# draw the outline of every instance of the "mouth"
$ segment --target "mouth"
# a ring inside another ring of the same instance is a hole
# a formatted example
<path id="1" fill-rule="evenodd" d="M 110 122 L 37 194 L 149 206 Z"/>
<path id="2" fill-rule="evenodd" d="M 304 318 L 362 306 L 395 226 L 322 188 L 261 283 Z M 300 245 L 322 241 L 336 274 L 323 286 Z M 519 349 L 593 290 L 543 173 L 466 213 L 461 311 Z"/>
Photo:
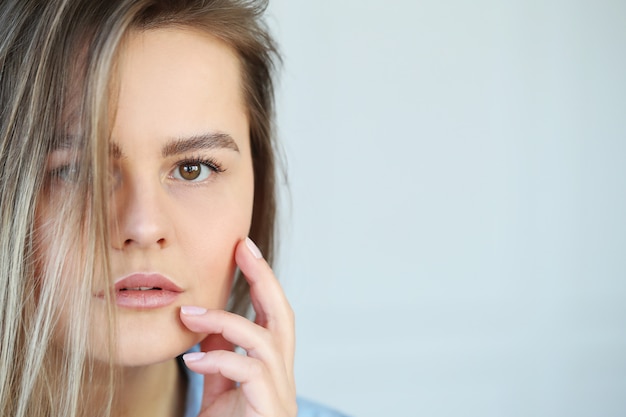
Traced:
<path id="1" fill-rule="evenodd" d="M 114 287 L 114 299 L 117 306 L 120 307 L 134 309 L 151 309 L 164 307 L 174 302 L 183 291 L 179 286 L 161 274 L 148 273 L 136 273 L 124 277 L 116 281 Z M 98 293 L 97 298 L 104 298 L 104 293 Z"/>
<path id="2" fill-rule="evenodd" d="M 162 288 L 156 287 L 138 287 L 134 288 L 123 288 L 118 291 L 141 291 L 158 290 L 162 290 Z"/>

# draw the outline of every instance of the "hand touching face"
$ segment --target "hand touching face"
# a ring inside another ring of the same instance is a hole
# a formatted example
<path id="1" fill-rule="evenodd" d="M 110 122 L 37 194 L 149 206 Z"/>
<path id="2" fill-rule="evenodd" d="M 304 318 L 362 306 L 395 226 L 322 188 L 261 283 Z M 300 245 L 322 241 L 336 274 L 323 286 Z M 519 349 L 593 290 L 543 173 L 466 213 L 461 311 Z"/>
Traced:
<path id="1" fill-rule="evenodd" d="M 181 310 L 181 320 L 192 331 L 209 335 L 201 342 L 201 352 L 188 353 L 184 357 L 187 366 L 193 371 L 205 374 L 203 402 L 201 417 L 222 416 L 226 415 L 252 417 L 294 417 L 297 413 L 293 372 L 294 350 L 294 316 L 281 288 L 272 271 L 252 241 L 248 239 L 237 244 L 236 261 L 250 285 L 252 301 L 256 315 L 254 323 L 240 316 L 220 310 L 209 310 L 195 306 L 183 306 Z M 246 351 L 246 356 L 233 352 L 232 345 L 238 345 Z"/>

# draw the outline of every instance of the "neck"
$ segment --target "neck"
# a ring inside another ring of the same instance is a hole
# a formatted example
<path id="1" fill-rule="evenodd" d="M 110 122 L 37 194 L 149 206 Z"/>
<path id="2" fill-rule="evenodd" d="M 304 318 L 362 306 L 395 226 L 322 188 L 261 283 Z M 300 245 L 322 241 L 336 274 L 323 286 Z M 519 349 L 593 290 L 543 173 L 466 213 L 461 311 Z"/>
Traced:
<path id="1" fill-rule="evenodd" d="M 178 417 L 184 414 L 186 383 L 175 358 L 168 361 L 147 366 L 118 368 L 115 387 L 113 396 L 115 405 L 112 417 Z M 91 399 L 106 398 L 105 394 L 109 389 L 105 382 L 100 386 L 97 376 L 90 386 L 90 395 Z"/>

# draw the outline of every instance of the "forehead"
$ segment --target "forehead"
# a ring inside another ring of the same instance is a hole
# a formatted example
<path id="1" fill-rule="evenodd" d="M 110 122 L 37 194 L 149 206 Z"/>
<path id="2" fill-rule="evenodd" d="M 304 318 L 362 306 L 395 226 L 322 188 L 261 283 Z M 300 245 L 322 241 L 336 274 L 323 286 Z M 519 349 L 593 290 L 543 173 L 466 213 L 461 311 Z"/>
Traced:
<path id="1" fill-rule="evenodd" d="M 118 95 L 115 101 L 115 117 L 112 138 L 122 144 L 126 138 L 161 138 L 193 135 L 209 131 L 227 132 L 238 141 L 248 141 L 248 127 L 241 80 L 239 58 L 228 45 L 209 34 L 198 30 L 182 28 L 161 28 L 131 32 L 121 49 L 117 75 Z"/>

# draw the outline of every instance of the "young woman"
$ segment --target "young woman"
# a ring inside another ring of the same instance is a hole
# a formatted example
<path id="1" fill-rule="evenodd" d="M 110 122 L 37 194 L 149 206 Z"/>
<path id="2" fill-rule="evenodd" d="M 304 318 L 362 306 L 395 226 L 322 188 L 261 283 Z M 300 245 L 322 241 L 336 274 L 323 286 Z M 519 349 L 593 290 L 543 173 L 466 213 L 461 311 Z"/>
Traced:
<path id="1" fill-rule="evenodd" d="M 260 18 L 265 5 L 261 2 L 221 0 L 4 0 L 0 6 L 0 306 L 0 416 L 250 416 L 287 417 L 337 414 L 296 399 L 293 373 L 294 323 L 292 311 L 270 267 L 273 249 L 275 202 L 272 130 L 273 102 L 272 74 L 277 51 Z M 244 317 L 252 305 L 254 322 Z M 234 352 L 238 345 L 246 354 Z"/>

